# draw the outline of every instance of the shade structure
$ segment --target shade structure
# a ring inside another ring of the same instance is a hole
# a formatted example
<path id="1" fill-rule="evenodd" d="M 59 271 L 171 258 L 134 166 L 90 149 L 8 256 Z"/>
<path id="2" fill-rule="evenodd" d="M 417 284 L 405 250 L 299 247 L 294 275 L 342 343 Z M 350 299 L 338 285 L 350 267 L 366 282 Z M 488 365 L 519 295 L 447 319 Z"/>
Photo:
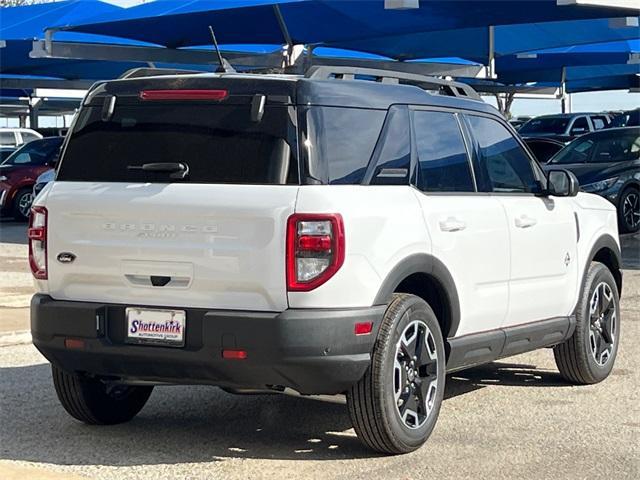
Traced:
<path id="1" fill-rule="evenodd" d="M 95 81 L 115 78 L 130 69 L 149 65 L 147 63 L 126 61 L 100 61 L 85 59 L 32 58 L 31 54 L 33 39 L 44 38 L 44 32 L 48 25 L 59 22 L 77 22 L 92 18 L 101 18 L 124 9 L 98 0 L 70 0 L 57 2 L 16 7 L 0 8 L 0 84 L 15 86 L 54 86 L 62 88 L 85 88 Z M 60 38 L 70 42 L 104 44 L 138 47 L 150 45 L 138 41 L 111 37 L 62 32 Z M 191 69 L 212 69 L 195 64 L 180 66 Z M 158 63 L 158 68 L 175 68 L 174 64 Z"/>
<path id="2" fill-rule="evenodd" d="M 294 0 L 275 2 L 268 0 L 196 0 L 189 2 L 174 0 L 158 0 L 147 4 L 106 15 L 100 20 L 74 24 L 67 21 L 49 25 L 68 32 L 79 32 L 100 35 L 109 35 L 161 45 L 172 48 L 210 44 L 209 24 L 213 27 L 220 43 L 270 43 L 321 44 L 371 52 L 398 59 L 402 53 L 388 46 L 385 52 L 364 48 L 354 48 L 346 43 L 386 37 L 456 29 L 485 28 L 489 26 L 536 22 L 560 21 L 625 16 L 625 10 L 598 7 L 558 6 L 556 0 L 523 0 L 515 2 L 496 0 L 462 0 L 453 2 L 441 0 L 420 0 L 418 9 L 398 10 L 385 9 L 385 0 L 342 1 L 338 0 Z M 407 58 L 420 58 L 432 56 L 449 56 L 453 54 L 429 55 L 417 51 Z"/>
<path id="3" fill-rule="evenodd" d="M 626 41 L 585 45 L 579 45 L 570 47 L 529 52 L 501 57 L 496 60 L 496 69 L 499 80 L 505 83 L 540 82 L 561 81 L 562 79 L 571 80 L 576 72 L 587 71 L 586 77 L 594 77 L 596 73 L 609 71 L 604 66 L 611 65 L 617 65 L 624 70 L 625 74 L 640 73 L 640 39 Z"/>
<path id="4" fill-rule="evenodd" d="M 499 57 L 528 51 L 596 43 L 622 41 L 638 38 L 640 18 L 634 17 L 589 19 L 507 25 L 498 25 L 492 28 L 484 27 L 411 33 L 350 41 L 329 42 L 330 46 L 359 50 L 398 59 L 456 56 L 480 63 L 486 64 L 490 57 Z"/>

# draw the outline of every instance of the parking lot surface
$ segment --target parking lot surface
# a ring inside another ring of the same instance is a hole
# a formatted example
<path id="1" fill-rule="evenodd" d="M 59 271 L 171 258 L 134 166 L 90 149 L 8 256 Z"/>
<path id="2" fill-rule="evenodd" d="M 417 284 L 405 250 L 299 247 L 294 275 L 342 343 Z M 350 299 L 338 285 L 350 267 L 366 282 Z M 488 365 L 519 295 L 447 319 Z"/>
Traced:
<path id="1" fill-rule="evenodd" d="M 355 437 L 344 405 L 278 395 L 234 396 L 213 387 L 157 387 L 142 412 L 129 424 L 106 427 L 85 426 L 67 415 L 57 401 L 46 360 L 29 344 L 0 347 L 0 478 L 75 478 L 124 479 L 133 478 L 236 479 L 258 478 L 335 479 L 518 478 L 586 478 L 635 479 L 640 477 L 640 286 L 640 241 L 637 236 L 623 238 L 625 266 L 622 306 L 622 341 L 613 374 L 602 384 L 576 387 L 566 384 L 557 373 L 550 349 L 528 353 L 448 376 L 445 401 L 434 433 L 424 448 L 404 456 L 379 456 L 365 449 Z M 0 325 L 28 326 L 26 302 L 31 293 L 22 226 L 3 222 L 0 226 Z"/>

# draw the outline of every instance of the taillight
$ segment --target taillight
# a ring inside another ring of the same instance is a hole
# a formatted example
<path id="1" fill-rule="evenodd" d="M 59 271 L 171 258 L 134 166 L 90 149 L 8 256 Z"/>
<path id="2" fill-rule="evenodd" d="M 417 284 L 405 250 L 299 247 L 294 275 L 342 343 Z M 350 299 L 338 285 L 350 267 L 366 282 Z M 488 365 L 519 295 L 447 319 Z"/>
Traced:
<path id="1" fill-rule="evenodd" d="M 31 208 L 31 213 L 27 235 L 29 243 L 29 262 L 32 273 L 36 279 L 47 279 L 47 211 L 45 207 L 41 206 L 36 206 Z"/>
<path id="2" fill-rule="evenodd" d="M 196 89 L 191 89 L 183 90 L 178 89 L 172 90 L 168 89 L 166 90 L 144 90 L 140 92 L 139 97 L 142 101 L 187 100 L 220 101 L 227 98 L 228 94 L 228 90 Z"/>
<path id="3" fill-rule="evenodd" d="M 343 219 L 340 214 L 295 214 L 289 217 L 287 227 L 287 257 L 286 261 L 287 273 L 287 287 L 289 291 L 309 291 L 321 285 L 331 278 L 343 264 L 345 253 L 345 243 Z"/>

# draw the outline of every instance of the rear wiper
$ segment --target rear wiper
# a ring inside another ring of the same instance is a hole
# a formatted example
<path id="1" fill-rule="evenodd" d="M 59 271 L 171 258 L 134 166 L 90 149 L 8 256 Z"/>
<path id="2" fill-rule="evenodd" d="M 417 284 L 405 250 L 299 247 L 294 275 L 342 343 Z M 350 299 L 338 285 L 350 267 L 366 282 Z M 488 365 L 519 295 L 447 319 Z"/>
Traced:
<path id="1" fill-rule="evenodd" d="M 183 179 L 187 177 L 189 173 L 189 167 L 187 164 L 179 162 L 159 162 L 155 163 L 147 163 L 140 165 L 128 165 L 127 170 L 141 170 L 151 172 L 171 173 L 170 178 L 175 179 Z"/>

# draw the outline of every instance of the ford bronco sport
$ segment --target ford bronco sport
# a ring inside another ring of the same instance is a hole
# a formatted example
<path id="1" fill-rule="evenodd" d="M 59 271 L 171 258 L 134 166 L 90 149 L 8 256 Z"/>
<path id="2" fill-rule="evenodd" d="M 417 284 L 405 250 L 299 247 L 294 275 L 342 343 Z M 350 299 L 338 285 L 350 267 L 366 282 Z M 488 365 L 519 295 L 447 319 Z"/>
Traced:
<path id="1" fill-rule="evenodd" d="M 509 123 L 465 85 L 409 74 L 315 66 L 304 76 L 231 74 L 165 75 L 129 78 L 97 84 L 87 95 L 64 144 L 56 181 L 49 183 L 34 201 L 29 231 L 30 263 L 38 290 L 32 301 L 31 324 L 34 344 L 52 364 L 53 379 L 60 402 L 75 419 L 94 425 L 128 421 L 141 410 L 156 384 L 210 384 L 238 393 L 294 390 L 302 394 L 345 394 L 356 433 L 369 448 L 388 453 L 404 453 L 422 446 L 434 428 L 443 398 L 446 373 L 543 347 L 552 347 L 560 373 L 570 382 L 587 385 L 605 379 L 613 367 L 620 339 L 620 252 L 614 206 L 598 196 L 579 192 L 574 175 L 559 169 L 544 174 Z"/>

